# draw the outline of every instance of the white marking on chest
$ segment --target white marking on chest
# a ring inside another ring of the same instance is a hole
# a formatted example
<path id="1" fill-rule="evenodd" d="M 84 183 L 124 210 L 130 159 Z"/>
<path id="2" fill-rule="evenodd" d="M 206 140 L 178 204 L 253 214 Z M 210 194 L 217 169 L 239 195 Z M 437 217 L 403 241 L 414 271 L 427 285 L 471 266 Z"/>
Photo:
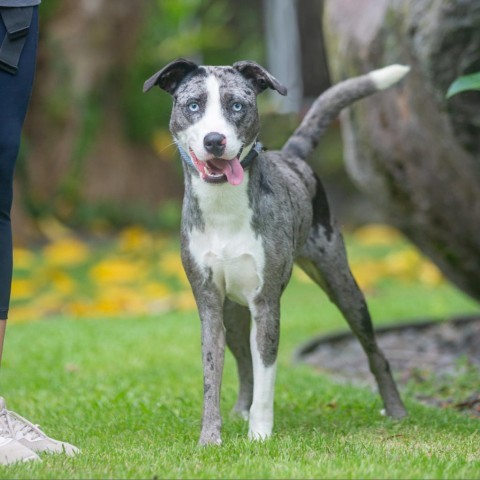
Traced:
<path id="1" fill-rule="evenodd" d="M 219 185 L 210 185 L 196 177 L 192 178 L 192 187 L 198 199 L 205 225 L 204 230 L 194 229 L 190 234 L 189 249 L 196 263 L 202 268 L 206 267 L 212 270 L 214 283 L 221 292 L 233 301 L 246 306 L 250 304 L 263 285 L 264 253 L 261 237 L 256 237 L 251 225 L 252 212 L 249 207 L 247 190 L 248 186 L 248 171 L 243 182 L 237 186 L 232 186 L 227 183 Z"/>
<path id="2" fill-rule="evenodd" d="M 226 148 L 222 158 L 232 159 L 236 156 L 242 146 L 242 142 L 237 136 L 233 125 L 225 118 L 222 108 L 219 80 L 211 73 L 206 79 L 205 83 L 207 98 L 204 114 L 199 121 L 182 131 L 177 133 L 177 137 L 185 150 L 188 151 L 191 147 L 199 160 L 205 160 L 211 156 L 204 148 L 203 140 L 208 133 L 215 132 L 222 134 L 226 137 Z"/>

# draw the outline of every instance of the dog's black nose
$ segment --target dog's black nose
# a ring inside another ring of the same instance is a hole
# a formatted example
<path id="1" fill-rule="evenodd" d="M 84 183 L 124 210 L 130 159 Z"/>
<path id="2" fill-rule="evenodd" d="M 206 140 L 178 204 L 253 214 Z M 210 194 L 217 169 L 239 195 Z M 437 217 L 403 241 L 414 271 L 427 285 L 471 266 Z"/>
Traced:
<path id="1" fill-rule="evenodd" d="M 204 146 L 207 151 L 217 157 L 219 157 L 225 152 L 226 137 L 222 134 L 215 132 L 211 132 L 204 137 Z"/>

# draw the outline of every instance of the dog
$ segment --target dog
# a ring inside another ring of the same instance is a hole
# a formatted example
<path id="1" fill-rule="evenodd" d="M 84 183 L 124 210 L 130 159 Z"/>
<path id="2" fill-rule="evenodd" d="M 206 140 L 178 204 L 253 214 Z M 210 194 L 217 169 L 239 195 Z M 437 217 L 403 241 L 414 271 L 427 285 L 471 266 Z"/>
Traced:
<path id="1" fill-rule="evenodd" d="M 363 347 L 380 392 L 387 415 L 396 418 L 405 417 L 406 411 L 393 380 L 387 360 L 377 344 L 365 299 L 350 271 L 342 237 L 331 214 L 322 184 L 306 161 L 328 125 L 342 109 L 357 100 L 389 87 L 401 79 L 410 68 L 395 64 L 337 84 L 318 97 L 296 130 L 280 151 L 265 151 L 259 142 L 259 117 L 256 102 L 257 95 L 269 88 L 285 96 L 288 90 L 263 67 L 252 61 L 239 61 L 230 66 L 200 66 L 186 59 L 176 59 L 145 81 L 143 92 L 157 85 L 173 97 L 170 129 L 182 159 L 185 183 L 181 230 L 181 258 L 195 298 L 201 322 L 201 334 L 204 388 L 202 426 L 199 444 L 221 444 L 220 393 L 226 344 L 236 358 L 239 380 L 239 394 L 234 410 L 249 421 L 248 436 L 254 440 L 264 440 L 272 434 L 275 377 L 280 325 L 280 298 L 289 280 L 295 262 L 324 290 L 339 309 Z"/>

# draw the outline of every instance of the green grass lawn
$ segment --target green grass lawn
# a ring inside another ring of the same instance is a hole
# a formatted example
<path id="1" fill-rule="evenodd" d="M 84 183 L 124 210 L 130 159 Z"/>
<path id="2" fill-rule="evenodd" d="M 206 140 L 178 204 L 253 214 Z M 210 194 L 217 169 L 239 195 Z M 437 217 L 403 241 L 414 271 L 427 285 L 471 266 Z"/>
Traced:
<path id="1" fill-rule="evenodd" d="M 248 442 L 246 423 L 228 415 L 235 402 L 236 388 L 235 367 L 231 356 L 227 355 L 222 396 L 224 421 L 222 446 L 203 448 L 196 446 L 200 430 L 202 383 L 198 318 L 194 311 L 95 319 L 53 318 L 43 321 L 13 324 L 8 328 L 0 388 L 9 408 L 37 423 L 49 434 L 79 446 L 83 453 L 75 458 L 44 456 L 41 463 L 0 468 L 0 478 L 366 478 L 480 478 L 480 422 L 451 410 L 425 407 L 408 397 L 404 398 L 411 415 L 400 423 L 380 416 L 381 403 L 377 394 L 365 388 L 342 384 L 305 366 L 291 364 L 292 354 L 299 344 L 318 334 L 346 328 L 342 319 L 320 290 L 295 275 L 283 299 L 281 345 L 275 405 L 276 418 L 273 437 L 265 442 Z M 369 295 L 369 304 L 376 323 L 383 324 L 404 319 L 438 317 L 478 311 L 477 306 L 445 283 L 431 287 L 412 282 L 387 280 L 378 283 Z"/>

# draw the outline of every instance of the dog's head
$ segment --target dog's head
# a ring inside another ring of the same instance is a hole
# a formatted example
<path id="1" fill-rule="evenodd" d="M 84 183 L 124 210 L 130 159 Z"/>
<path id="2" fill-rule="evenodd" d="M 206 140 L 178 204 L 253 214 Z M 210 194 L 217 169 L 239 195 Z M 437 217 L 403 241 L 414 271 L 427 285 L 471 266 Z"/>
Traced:
<path id="1" fill-rule="evenodd" d="M 143 89 L 144 93 L 156 85 L 172 95 L 174 100 L 170 124 L 170 129 L 176 142 L 190 158 L 202 179 L 207 182 L 218 183 L 227 181 L 234 186 L 242 182 L 244 173 L 241 161 L 248 153 L 254 144 L 259 130 L 259 121 L 256 103 L 256 96 L 267 88 L 274 89 L 284 96 L 288 91 L 269 72 L 255 62 L 249 61 L 242 61 L 229 66 L 200 66 L 188 60 L 179 59 L 170 63 L 146 81 Z"/>

